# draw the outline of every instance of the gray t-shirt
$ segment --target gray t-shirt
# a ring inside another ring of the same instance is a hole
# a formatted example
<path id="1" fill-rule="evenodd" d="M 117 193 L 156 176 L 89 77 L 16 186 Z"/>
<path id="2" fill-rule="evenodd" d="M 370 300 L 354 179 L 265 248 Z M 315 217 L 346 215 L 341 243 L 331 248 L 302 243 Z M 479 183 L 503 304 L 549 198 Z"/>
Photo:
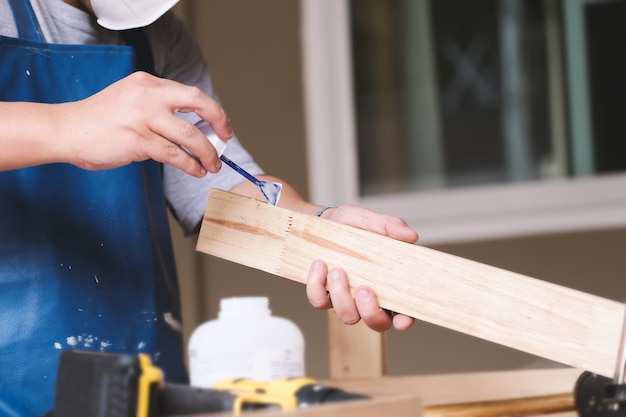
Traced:
<path id="1" fill-rule="evenodd" d="M 172 12 L 168 12 L 156 22 L 145 29 L 153 53 L 156 73 L 165 78 L 174 80 L 184 84 L 197 86 L 207 94 L 217 99 L 206 64 L 199 47 L 182 23 Z M 200 180 L 168 165 L 164 165 L 164 185 L 167 200 L 175 216 L 185 231 L 190 233 L 197 229 L 204 213 L 209 193 L 212 188 L 229 189 L 241 182 L 244 178 L 225 165 L 218 174 L 209 174 Z M 124 44 L 118 33 L 100 27 L 94 17 L 60 0 L 30 0 L 46 42 L 62 44 Z M 228 143 L 225 154 L 255 176 L 264 173 L 241 144 L 235 136 Z M 16 37 L 17 33 L 10 6 L 6 0 L 0 0 L 0 36 Z M 178 116 L 201 127 L 204 122 L 194 113 L 180 114 Z"/>

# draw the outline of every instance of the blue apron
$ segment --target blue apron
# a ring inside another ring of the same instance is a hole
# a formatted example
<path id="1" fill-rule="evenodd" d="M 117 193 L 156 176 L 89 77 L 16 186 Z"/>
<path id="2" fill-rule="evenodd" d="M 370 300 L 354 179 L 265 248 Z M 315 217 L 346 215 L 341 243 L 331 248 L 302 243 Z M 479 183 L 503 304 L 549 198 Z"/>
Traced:
<path id="1" fill-rule="evenodd" d="M 59 356 L 64 348 L 112 352 L 148 353 L 170 381 L 183 382 L 187 379 L 183 361 L 181 333 L 168 324 L 180 317 L 179 297 L 162 183 L 162 167 L 154 160 L 105 171 L 85 171 L 68 164 L 52 164 L 0 173 L 0 416 L 38 416 L 53 408 L 54 389 Z M 133 72 L 133 50 L 131 46 L 45 44 L 29 0 L 10 0 L 20 38 L 0 37 L 0 100 L 54 103 L 82 100 Z"/>

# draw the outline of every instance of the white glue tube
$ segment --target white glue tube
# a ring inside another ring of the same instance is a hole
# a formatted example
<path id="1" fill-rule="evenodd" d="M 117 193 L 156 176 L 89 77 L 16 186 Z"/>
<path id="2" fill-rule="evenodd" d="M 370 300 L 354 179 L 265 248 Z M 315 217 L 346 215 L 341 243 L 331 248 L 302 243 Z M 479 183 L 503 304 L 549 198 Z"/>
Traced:
<path id="1" fill-rule="evenodd" d="M 204 133 L 216 150 L 218 156 L 221 156 L 226 149 L 227 143 L 221 140 L 213 130 L 208 122 L 202 120 L 195 124 L 198 129 Z"/>
<path id="2" fill-rule="evenodd" d="M 218 137 L 208 123 L 201 121 L 195 125 L 204 133 L 215 148 L 221 160 L 247 179 L 256 185 L 269 203 L 273 205 L 277 205 L 281 195 L 282 189 L 282 184 L 280 183 L 263 181 L 258 179 L 231 160 L 224 155 L 223 155 L 226 145 L 227 144 Z"/>

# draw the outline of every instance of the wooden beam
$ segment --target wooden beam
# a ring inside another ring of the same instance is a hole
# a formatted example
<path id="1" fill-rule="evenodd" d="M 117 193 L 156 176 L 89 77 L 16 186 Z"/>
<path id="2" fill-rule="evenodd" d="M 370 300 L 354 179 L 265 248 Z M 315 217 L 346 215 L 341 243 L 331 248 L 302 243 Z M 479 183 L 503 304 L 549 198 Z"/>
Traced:
<path id="1" fill-rule="evenodd" d="M 364 393 L 372 397 L 384 397 L 401 393 L 405 395 L 415 395 L 419 397 L 425 407 L 433 407 L 464 403 L 503 401 L 519 398 L 528 398 L 567 393 L 573 393 L 575 385 L 581 373 L 580 369 L 564 367 L 565 368 L 508 370 L 500 371 L 451 373 L 416 375 L 388 376 L 377 378 L 326 380 L 321 383 L 342 389 L 348 392 L 355 392 Z"/>
<path id="2" fill-rule="evenodd" d="M 382 307 L 451 329 L 561 363 L 612 377 L 615 366 L 625 308 L 621 303 L 424 247 L 401 242 L 373 233 L 316 217 L 298 213 L 220 190 L 212 190 L 197 245 L 199 251 L 299 282 L 305 283 L 310 263 L 316 259 L 322 259 L 332 267 L 341 267 L 348 273 L 351 288 L 366 284 L 374 290 Z"/>
<path id="3" fill-rule="evenodd" d="M 339 320 L 333 310 L 330 310 L 328 316 L 330 378 L 335 379 L 358 378 L 375 378 L 385 376 L 387 364 L 386 345 L 386 335 L 370 329 L 361 322 L 353 326 L 347 326 Z"/>
<path id="4" fill-rule="evenodd" d="M 465 403 L 426 407 L 424 414 L 425 417 L 482 417 L 525 416 L 549 414 L 559 412 L 576 411 L 574 396 L 570 391 L 566 393 L 527 398 L 519 398 L 507 400 L 491 401 L 471 403 Z"/>

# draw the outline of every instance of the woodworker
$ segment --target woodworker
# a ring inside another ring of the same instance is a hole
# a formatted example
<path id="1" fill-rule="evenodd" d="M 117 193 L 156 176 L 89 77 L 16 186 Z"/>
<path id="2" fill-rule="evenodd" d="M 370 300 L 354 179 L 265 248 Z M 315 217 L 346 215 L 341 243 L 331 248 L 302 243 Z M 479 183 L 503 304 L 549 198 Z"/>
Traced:
<path id="1" fill-rule="evenodd" d="M 197 230 L 211 188 L 215 187 L 262 199 L 256 188 L 230 169 L 224 169 L 203 131 L 210 125 L 219 136 L 228 142 L 227 155 L 247 170 L 267 180 L 284 183 L 280 206 L 315 215 L 321 205 L 309 203 L 284 181 L 265 175 L 234 135 L 225 112 L 215 98 L 211 80 L 198 46 L 170 10 L 177 0 L 0 0 L 0 217 L 0 416 L 38 417 L 52 408 L 59 353 L 66 348 L 112 352 L 148 353 L 170 381 L 187 381 L 177 322 L 180 318 L 179 297 L 166 211 L 168 205 L 187 233 Z M 311 259 L 306 296 L 315 308 L 335 308 L 342 321 L 350 325 L 362 319 L 369 326 L 381 332 L 393 326 L 403 330 L 412 324 L 411 318 L 397 314 L 393 319 L 380 309 L 375 295 L 367 288 L 358 289 L 353 297 L 348 289 L 347 278 L 341 270 L 328 271 L 323 261 Z M 416 242 L 417 234 L 400 219 L 352 206 L 324 210 L 323 217 L 377 232 L 405 242 Z"/>

